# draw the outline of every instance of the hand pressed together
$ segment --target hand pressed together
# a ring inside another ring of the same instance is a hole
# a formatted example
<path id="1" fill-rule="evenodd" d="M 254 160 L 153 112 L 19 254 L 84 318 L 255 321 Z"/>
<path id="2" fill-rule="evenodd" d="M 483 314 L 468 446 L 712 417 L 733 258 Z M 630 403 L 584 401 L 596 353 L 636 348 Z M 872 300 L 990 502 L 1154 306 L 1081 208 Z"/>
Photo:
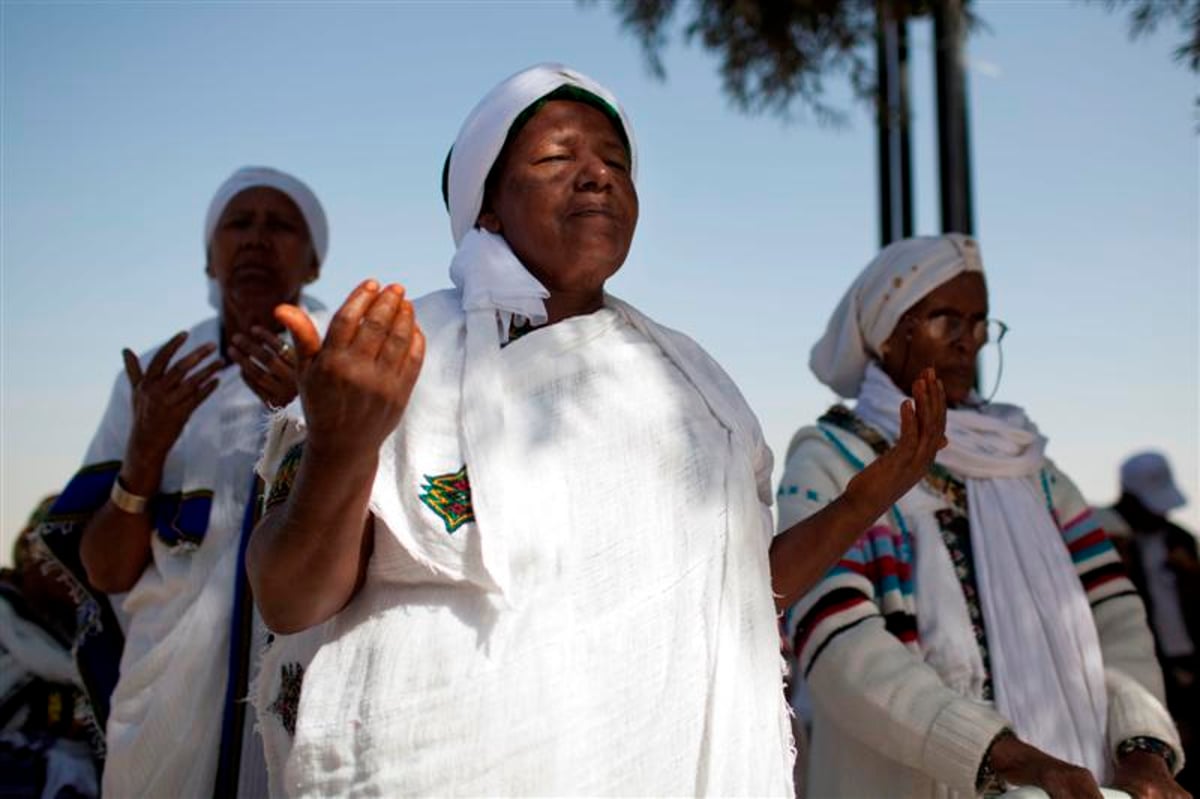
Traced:
<path id="1" fill-rule="evenodd" d="M 276 318 L 292 332 L 297 348 L 298 385 L 308 429 L 306 452 L 336 457 L 373 455 L 400 421 L 418 377 L 424 356 L 425 341 L 403 288 L 393 284 L 381 289 L 374 280 L 360 283 L 333 317 L 323 344 L 311 320 L 301 309 L 286 304 L 276 309 Z"/>

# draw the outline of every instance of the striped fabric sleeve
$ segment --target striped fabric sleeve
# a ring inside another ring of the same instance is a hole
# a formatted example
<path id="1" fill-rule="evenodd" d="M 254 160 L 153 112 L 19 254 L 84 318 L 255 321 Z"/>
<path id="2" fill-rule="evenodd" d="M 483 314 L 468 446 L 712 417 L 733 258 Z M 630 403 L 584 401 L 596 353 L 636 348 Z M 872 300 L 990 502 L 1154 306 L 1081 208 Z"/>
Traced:
<path id="1" fill-rule="evenodd" d="M 834 637 L 871 617 L 884 616 L 885 628 L 907 646 L 916 647 L 916 620 L 911 611 L 912 573 L 909 559 L 902 556 L 902 537 L 890 526 L 881 523 L 866 532 L 826 574 L 820 582 L 784 614 L 782 635 L 802 674 L 807 674 L 817 656 Z M 777 496 L 780 531 L 811 515 L 839 496 L 856 469 L 834 452 L 826 441 L 814 438 L 801 442 L 790 454 Z"/>
<path id="2" fill-rule="evenodd" d="M 916 619 L 905 609 L 902 590 L 912 579 L 907 566 L 902 570 L 894 553 L 896 537 L 892 528 L 880 525 L 869 529 L 825 576 L 822 581 L 789 611 L 789 637 L 801 672 L 807 676 L 816 660 L 833 639 L 868 619 L 883 616 L 886 629 L 906 644 L 916 645 Z"/>
<path id="3" fill-rule="evenodd" d="M 785 648 L 794 657 L 813 651 L 836 630 L 879 613 L 872 600 L 874 592 L 866 570 L 867 556 L 863 540 L 854 545 L 813 589 L 784 613 L 781 633 Z M 778 512 L 777 530 L 781 532 L 819 511 L 840 494 L 851 471 L 838 460 L 830 458 L 830 447 L 816 438 L 802 441 L 789 455 L 776 497 Z M 797 665 L 803 674 L 807 672 L 809 657 Z"/>
<path id="4" fill-rule="evenodd" d="M 1053 513 L 1069 550 L 1078 575 L 1085 589 L 1090 604 L 1094 608 L 1102 603 L 1121 596 L 1137 595 L 1136 589 L 1128 576 L 1120 556 L 1100 522 L 1071 480 L 1048 461 L 1042 475 L 1043 485 Z"/>

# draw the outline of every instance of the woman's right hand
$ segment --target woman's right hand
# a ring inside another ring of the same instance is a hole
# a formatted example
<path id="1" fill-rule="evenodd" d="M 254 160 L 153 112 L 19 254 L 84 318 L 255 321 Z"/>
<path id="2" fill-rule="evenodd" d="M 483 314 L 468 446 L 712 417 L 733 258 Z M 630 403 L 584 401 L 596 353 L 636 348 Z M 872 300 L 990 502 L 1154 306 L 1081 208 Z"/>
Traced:
<path id="1" fill-rule="evenodd" d="M 126 471 L 151 472 L 159 470 L 193 412 L 218 386 L 216 375 L 225 365 L 218 359 L 201 368 L 196 368 L 216 350 L 215 344 L 207 343 L 194 349 L 168 367 L 172 358 L 186 340 L 187 332 L 179 332 L 158 351 L 144 370 L 135 354 L 127 348 L 122 351 L 126 373 L 132 388 L 133 421 L 126 452 Z M 136 493 L 152 491 L 157 487 L 156 475 L 146 474 L 147 479 L 156 484 L 147 486 L 133 484 L 144 482 L 135 475 L 125 474 L 130 489 Z"/>
<path id="2" fill-rule="evenodd" d="M 932 368 L 923 371 L 912 387 L 912 400 L 905 400 L 900 409 L 900 435 L 894 445 L 873 461 L 850 481 L 844 495 L 859 507 L 869 510 L 867 516 L 873 519 L 884 513 L 924 477 L 940 449 L 946 446 L 945 428 L 947 407 L 945 389 Z"/>
<path id="3" fill-rule="evenodd" d="M 403 288 L 394 284 L 381 289 L 377 281 L 369 280 L 357 286 L 333 317 L 323 344 L 313 322 L 302 309 L 286 304 L 276 308 L 276 318 L 292 332 L 297 351 L 299 388 L 307 424 L 306 454 L 317 452 L 323 457 L 374 457 L 382 443 L 398 425 L 420 372 L 426 340 L 415 320 L 412 304 L 405 298 Z"/>
<path id="4" fill-rule="evenodd" d="M 1031 785 L 1039 787 L 1049 795 L 1050 799 L 1104 799 L 1100 787 L 1093 775 L 1085 768 L 1073 765 L 1052 756 L 1012 735 L 1003 735 L 995 741 L 989 752 L 991 766 L 998 776 L 1010 785 Z"/>

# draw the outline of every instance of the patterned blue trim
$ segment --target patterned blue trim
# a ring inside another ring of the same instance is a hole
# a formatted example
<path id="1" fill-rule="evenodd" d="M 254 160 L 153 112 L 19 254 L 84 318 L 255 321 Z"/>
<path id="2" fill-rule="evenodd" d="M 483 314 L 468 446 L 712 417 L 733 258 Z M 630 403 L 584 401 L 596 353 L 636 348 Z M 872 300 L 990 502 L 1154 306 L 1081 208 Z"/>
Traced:
<path id="1" fill-rule="evenodd" d="M 121 465 L 117 460 L 84 467 L 74 476 L 46 514 L 46 519 L 36 528 L 35 537 L 52 566 L 53 571 L 67 586 L 77 607 L 76 629 L 72 655 L 90 710 L 87 717 L 93 749 L 102 761 L 106 751 L 104 732 L 110 710 L 110 698 L 119 676 L 119 664 L 124 644 L 124 637 L 107 595 L 90 585 L 81 559 L 80 548 L 83 531 L 92 514 L 106 503 Z"/>
<path id="2" fill-rule="evenodd" d="M 893 504 L 889 511 L 896 522 L 901 535 L 901 559 L 911 562 L 912 549 L 910 532 L 897 506 Z M 842 456 L 846 460 L 859 471 L 865 468 L 865 463 L 858 458 L 835 436 L 823 427 L 819 427 L 822 433 L 835 447 Z"/>
<path id="3" fill-rule="evenodd" d="M 155 530 L 160 540 L 169 547 L 178 547 L 195 548 L 201 545 L 205 537 L 212 508 L 213 495 L 212 491 L 203 490 L 186 493 L 157 494 L 151 502 L 151 516 Z"/>
<path id="4" fill-rule="evenodd" d="M 47 518 L 62 520 L 73 518 L 88 517 L 102 506 L 108 499 L 121 466 L 121 461 L 109 461 L 85 467 L 75 474 L 47 512 Z"/>
<path id="5" fill-rule="evenodd" d="M 245 567 L 245 555 L 250 536 L 258 518 L 257 510 L 260 506 L 259 485 L 256 473 L 252 475 L 251 491 L 244 511 L 238 547 L 237 566 L 234 577 L 232 609 L 230 625 L 230 643 L 227 655 L 226 683 L 218 757 L 218 766 L 214 786 L 214 796 L 226 795 L 229 790 L 236 791 L 242 744 L 243 714 L 238 712 L 240 702 L 246 698 L 238 695 L 247 686 L 248 676 L 244 670 L 248 667 L 247 650 L 253 647 L 249 633 L 253 623 L 251 612 L 244 612 L 246 603 L 251 601 Z M 239 679 L 239 675 L 247 675 L 246 679 Z"/>

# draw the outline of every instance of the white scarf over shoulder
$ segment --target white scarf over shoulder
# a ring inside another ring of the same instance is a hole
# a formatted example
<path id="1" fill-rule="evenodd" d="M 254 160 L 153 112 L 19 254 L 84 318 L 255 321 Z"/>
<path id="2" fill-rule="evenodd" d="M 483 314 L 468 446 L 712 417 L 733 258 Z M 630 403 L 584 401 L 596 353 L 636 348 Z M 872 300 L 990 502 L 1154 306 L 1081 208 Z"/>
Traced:
<path id="1" fill-rule="evenodd" d="M 505 434 L 505 403 L 500 372 L 500 352 L 514 317 L 540 325 L 547 320 L 544 302 L 550 293 L 525 269 L 502 237 L 476 227 L 487 176 L 498 157 L 514 121 L 529 106 L 562 86 L 574 86 L 597 96 L 619 115 L 631 148 L 631 174 L 636 176 L 636 149 L 632 128 L 616 98 L 597 82 L 560 64 L 544 64 L 522 71 L 497 86 L 483 98 L 466 118 L 452 149 L 448 168 L 447 196 L 452 232 L 457 248 L 450 269 L 451 280 L 461 293 L 462 311 L 466 314 L 465 357 L 461 380 L 460 438 L 464 460 L 471 465 L 471 497 L 475 517 L 483 532 L 478 553 L 448 552 L 445 537 L 437 536 L 431 541 L 416 541 L 413 527 L 405 518 L 402 498 L 396 494 L 397 462 L 385 450 L 377 476 L 370 510 L 400 539 L 402 544 L 432 569 L 453 578 L 476 583 L 512 601 L 509 566 L 504 537 L 515 512 L 505 500 L 511 493 L 506 487 L 512 455 Z"/>
<path id="2" fill-rule="evenodd" d="M 966 482 L 971 545 L 986 634 L 997 708 L 1012 724 L 1021 739 L 1064 760 L 1087 767 L 1102 782 L 1108 770 L 1105 742 L 1107 697 L 1101 649 L 1093 615 L 1065 543 L 1048 508 L 1040 477 L 1046 442 L 1019 407 L 991 403 L 980 408 L 948 411 L 947 445 L 936 460 Z M 906 517 L 915 521 L 917 613 L 921 643 L 931 664 L 958 693 L 979 698 L 984 671 L 961 588 L 933 515 L 922 511 L 923 488 L 916 488 L 899 504 Z M 855 410 L 859 416 L 894 440 L 899 434 L 899 407 L 905 397 L 875 364 L 870 365 Z"/>
<path id="3" fill-rule="evenodd" d="M 1107 698 L 1099 639 L 1087 599 L 1039 481 L 1046 442 L 1019 407 L 996 404 L 948 411 L 946 446 L 936 460 L 967 483 L 970 532 L 997 706 L 1023 740 L 1062 759 L 1088 768 L 1102 781 L 1108 771 L 1105 744 Z M 983 272 L 977 243 L 963 235 L 949 235 L 901 240 L 885 248 L 851 285 L 811 354 L 810 365 L 817 377 L 844 397 L 857 397 L 856 414 L 894 441 L 900 433 L 899 408 L 905 396 L 874 362 L 880 349 L 904 313 L 936 288 L 965 271 Z M 932 511 L 941 504 L 918 485 L 898 503 L 905 517 L 913 521 L 916 555 L 916 598 L 920 640 L 927 660 L 951 688 L 965 696 L 980 698 L 985 672 L 959 582 Z"/>
<path id="4" fill-rule="evenodd" d="M 610 296 L 603 311 L 535 331 L 501 351 L 511 317 L 545 321 L 544 291 L 500 238 L 475 229 L 485 178 L 518 114 L 563 84 L 583 88 L 620 110 L 608 91 L 568 68 L 544 64 L 510 78 L 490 93 L 465 122 L 449 162 L 449 204 L 457 248 L 450 274 L 458 290 L 437 292 L 413 303 L 426 340 L 426 359 L 400 425 L 382 447 L 370 501 L 376 534 L 365 586 L 348 607 L 324 625 L 296 636 L 279 636 L 266 657 L 257 702 L 264 709 L 279 704 L 285 668 L 294 663 L 306 670 L 291 739 L 269 713 L 262 714 L 274 789 L 305 795 L 363 793 L 504 794 L 508 793 L 791 794 L 789 740 L 768 564 L 771 460 L 756 420 L 730 379 L 695 343 Z M 611 381 L 618 378 L 638 390 L 659 386 L 673 421 L 704 431 L 697 447 L 650 444 L 607 416 L 581 414 L 580 409 L 619 407 Z M 685 559 L 642 557 L 646 572 L 620 565 L 651 542 L 685 543 L 692 528 L 717 531 Z M 266 476 L 301 433 L 302 421 L 275 424 L 261 466 Z M 668 573 L 663 604 L 630 603 L 621 581 L 645 588 L 639 575 Z M 595 629 L 554 622 L 598 584 L 615 591 L 590 605 Z M 627 678 L 644 687 L 670 673 L 670 685 L 657 695 L 675 702 L 656 710 L 618 688 Z M 672 630 L 697 645 L 698 651 L 681 660 L 666 637 L 632 645 L 634 630 Z M 612 318 L 614 351 L 595 343 L 561 346 L 576 331 L 606 327 Z M 606 531 L 604 554 L 579 571 L 576 557 L 599 527 Z M 530 383 L 569 371 L 580 379 L 547 396 L 530 392 Z M 616 448 L 624 462 L 571 473 L 591 453 Z M 677 501 L 683 489 L 712 484 L 702 507 Z M 589 679 L 564 666 L 595 647 Z M 650 513 L 625 497 L 649 491 L 663 503 Z M 684 735 L 698 746 L 687 753 L 679 740 Z M 442 741 L 442 731 L 470 731 Z M 562 546 L 564 561 L 545 554 Z M 556 466 L 540 472 L 531 460 Z M 592 495 L 576 486 L 590 480 Z"/>

